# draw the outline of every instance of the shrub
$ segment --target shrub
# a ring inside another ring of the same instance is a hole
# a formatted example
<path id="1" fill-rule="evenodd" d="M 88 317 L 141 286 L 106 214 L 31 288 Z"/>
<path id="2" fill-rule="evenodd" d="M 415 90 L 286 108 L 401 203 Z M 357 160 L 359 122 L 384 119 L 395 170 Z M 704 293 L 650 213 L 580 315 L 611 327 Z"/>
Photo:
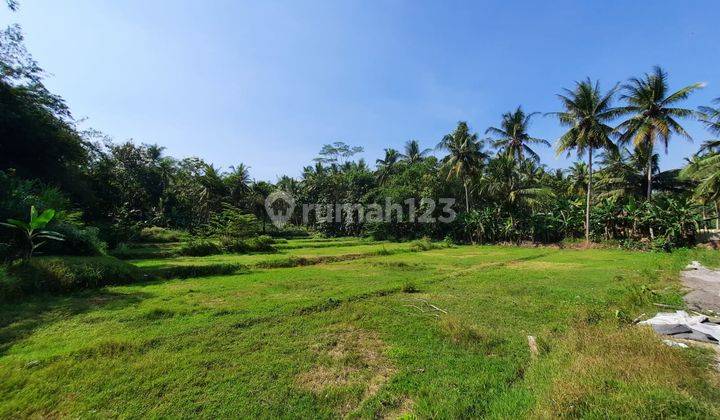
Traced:
<path id="1" fill-rule="evenodd" d="M 404 293 L 418 293 L 419 291 L 418 287 L 412 282 L 407 282 L 402 285 L 401 290 Z"/>
<path id="2" fill-rule="evenodd" d="M 204 256 L 222 253 L 222 248 L 217 244 L 209 240 L 201 239 L 197 239 L 186 243 L 181 246 L 178 252 L 180 255 L 191 256 Z"/>
<path id="3" fill-rule="evenodd" d="M 174 266 L 151 268 L 145 270 L 146 273 L 153 277 L 157 277 L 167 279 L 179 278 L 179 279 L 220 275 L 236 274 L 240 272 L 244 272 L 248 270 L 246 266 L 239 264 L 234 264 L 190 265 Z"/>
<path id="4" fill-rule="evenodd" d="M 64 237 L 64 241 L 60 242 L 53 241 L 46 243 L 42 253 L 48 255 L 64 255 L 87 256 L 94 256 L 105 255 L 107 251 L 107 244 L 99 238 L 99 229 L 92 227 L 86 227 L 65 223 L 59 223 L 53 226 L 53 230 L 59 233 Z"/>
<path id="5" fill-rule="evenodd" d="M 273 237 L 278 238 L 306 238 L 311 236 L 311 234 L 305 226 L 299 226 L 288 224 L 279 229 L 278 229 L 273 226 L 267 230 L 267 234 Z"/>
<path id="6" fill-rule="evenodd" d="M 5 299 L 40 293 L 59 293 L 77 290 L 100 287 L 113 284 L 126 284 L 138 281 L 144 278 L 142 271 L 134 266 L 110 256 L 99 256 L 95 257 L 42 257 L 18 261 L 10 265 L 7 270 L 8 277 L 2 280 L 2 286 L 0 290 L 0 296 Z"/>
<path id="7" fill-rule="evenodd" d="M 179 242 L 188 238 L 188 234 L 181 231 L 163 228 L 161 227 L 154 226 L 141 229 L 138 235 L 138 239 L 140 242 L 155 243 L 160 243 Z"/>
<path id="8" fill-rule="evenodd" d="M 409 249 L 413 252 L 425 251 L 440 248 L 440 245 L 432 242 L 429 238 L 425 237 L 411 242 Z"/>
<path id="9" fill-rule="evenodd" d="M 271 237 L 267 235 L 261 235 L 256 237 L 248 239 L 246 242 L 251 250 L 251 252 L 273 252 L 277 250 L 273 246 L 275 240 Z"/>
<path id="10" fill-rule="evenodd" d="M 258 233 L 260 229 L 260 223 L 254 215 L 250 214 L 245 214 L 241 209 L 223 202 L 221 211 L 212 215 L 211 219 L 205 229 L 207 234 L 213 236 L 227 236 L 239 238 L 244 238 L 252 236 Z"/>
<path id="11" fill-rule="evenodd" d="M 257 237 L 243 240 L 243 239 L 224 237 L 220 239 L 220 247 L 224 252 L 233 253 L 267 252 L 276 252 L 276 248 L 272 245 L 276 242 L 272 237 L 266 235 L 262 235 Z"/>

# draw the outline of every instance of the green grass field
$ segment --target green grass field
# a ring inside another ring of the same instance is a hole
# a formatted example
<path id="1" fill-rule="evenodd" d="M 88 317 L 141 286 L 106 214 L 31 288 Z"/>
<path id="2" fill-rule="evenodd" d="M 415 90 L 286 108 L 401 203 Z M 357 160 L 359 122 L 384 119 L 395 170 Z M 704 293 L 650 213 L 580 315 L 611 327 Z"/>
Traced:
<path id="1" fill-rule="evenodd" d="M 38 297 L 0 309 L 0 416 L 127 417 L 302 417 L 306 418 L 357 417 L 538 417 L 561 416 L 608 417 L 719 417 L 720 395 L 718 375 L 710 368 L 714 355 L 707 350 L 667 348 L 651 331 L 631 324 L 636 315 L 658 311 L 652 302 L 682 306 L 677 273 L 692 258 L 718 267 L 720 256 L 710 251 L 680 251 L 670 254 L 601 250 L 467 246 L 409 253 L 408 244 L 376 244 L 337 239 L 339 246 L 320 246 L 333 241 L 294 240 L 275 254 L 169 258 L 132 261 L 142 267 L 226 263 L 250 265 L 249 273 L 160 281 L 89 291 L 58 297 Z M 336 256 L 334 262 L 286 268 L 259 269 L 257 264 L 277 258 Z M 531 355 L 526 336 L 537 336 L 539 355 Z"/>

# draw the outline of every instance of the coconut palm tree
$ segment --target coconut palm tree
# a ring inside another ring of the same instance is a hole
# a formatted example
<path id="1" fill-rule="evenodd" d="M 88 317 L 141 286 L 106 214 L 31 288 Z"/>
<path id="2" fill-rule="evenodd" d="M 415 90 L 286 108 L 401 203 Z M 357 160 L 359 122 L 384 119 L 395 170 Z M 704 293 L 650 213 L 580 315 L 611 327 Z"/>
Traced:
<path id="1" fill-rule="evenodd" d="M 700 117 L 700 121 L 705 124 L 709 131 L 716 135 L 720 135 L 720 108 L 715 108 L 708 106 L 699 106 Z M 719 97 L 715 99 L 714 98 L 713 103 L 720 105 L 720 97 Z"/>
<path id="2" fill-rule="evenodd" d="M 534 112 L 526 115 L 519 105 L 514 112 L 503 113 L 500 128 L 494 127 L 490 127 L 484 132 L 496 138 L 492 143 L 493 147 L 499 148 L 501 152 L 509 155 L 519 162 L 528 156 L 534 160 L 539 162 L 539 157 L 535 151 L 530 147 L 530 144 L 542 144 L 550 147 L 550 143 L 546 140 L 532 137 L 527 133 L 532 117 L 540 113 Z"/>
<path id="3" fill-rule="evenodd" d="M 432 150 L 428 149 L 421 149 L 418 140 L 411 140 L 405 143 L 404 149 L 404 153 L 400 155 L 405 162 L 411 164 L 422 161 L 425 157 Z"/>
<path id="4" fill-rule="evenodd" d="M 489 156 L 481 150 L 483 145 L 479 139 L 477 133 L 470 133 L 470 130 L 466 122 L 460 121 L 455 129 L 452 133 L 445 135 L 437 147 L 448 151 L 448 155 L 443 160 L 443 169 L 447 171 L 447 181 L 454 178 L 462 180 L 465 196 L 466 211 L 469 211 L 470 206 L 469 197 L 469 185 L 472 176 L 478 174 L 485 160 Z"/>
<path id="5" fill-rule="evenodd" d="M 567 171 L 568 175 L 569 189 L 569 193 L 574 196 L 576 195 L 580 196 L 585 193 L 586 193 L 588 184 L 588 165 L 581 161 L 575 161 L 571 167 Z"/>
<path id="6" fill-rule="evenodd" d="M 694 193 L 695 198 L 700 202 L 704 204 L 714 204 L 716 215 L 716 229 L 720 229 L 720 140 L 709 140 L 704 143 L 697 154 L 690 160 L 688 165 L 681 172 L 681 176 L 685 178 L 692 179 L 698 183 Z M 700 107 L 700 121 L 704 123 L 710 132 L 720 136 L 720 109 L 709 107 Z M 713 102 L 720 104 L 720 98 L 716 98 Z"/>
<path id="7" fill-rule="evenodd" d="M 646 74 L 641 78 L 631 78 L 627 84 L 623 85 L 623 93 L 620 98 L 627 101 L 627 105 L 617 109 L 622 114 L 631 114 L 630 118 L 620 124 L 617 129 L 622 132 L 620 140 L 625 143 L 632 141 L 636 147 L 641 146 L 649 156 L 653 156 L 655 146 L 658 141 L 664 145 L 666 152 L 670 138 L 674 134 L 691 139 L 689 135 L 676 119 L 690 117 L 696 114 L 692 110 L 674 106 L 688 98 L 692 92 L 703 87 L 702 83 L 691 84 L 673 93 L 669 93 L 667 78 L 667 73 L 660 68 L 656 66 L 650 74 Z M 647 189 L 646 194 L 647 199 L 651 199 L 652 187 L 652 159 L 647 159 L 646 164 Z"/>
<path id="8" fill-rule="evenodd" d="M 616 87 L 603 95 L 597 82 L 593 83 L 589 78 L 584 81 L 576 82 L 574 90 L 565 89 L 563 94 L 558 95 L 564 107 L 564 111 L 550 114 L 557 116 L 561 124 L 570 128 L 558 140 L 556 148 L 558 154 L 575 150 L 580 157 L 587 151 L 588 161 L 588 171 L 585 220 L 585 229 L 586 243 L 589 243 L 590 222 L 589 220 L 592 196 L 593 153 L 599 150 L 616 148 L 610 137 L 614 130 L 608 123 L 616 114 L 616 110 L 610 104 L 616 91 Z"/>
<path id="9" fill-rule="evenodd" d="M 390 148 L 385 150 L 385 158 L 376 160 L 377 168 L 377 176 L 379 184 L 384 184 L 392 174 L 399 159 L 401 155 L 394 149 Z"/>

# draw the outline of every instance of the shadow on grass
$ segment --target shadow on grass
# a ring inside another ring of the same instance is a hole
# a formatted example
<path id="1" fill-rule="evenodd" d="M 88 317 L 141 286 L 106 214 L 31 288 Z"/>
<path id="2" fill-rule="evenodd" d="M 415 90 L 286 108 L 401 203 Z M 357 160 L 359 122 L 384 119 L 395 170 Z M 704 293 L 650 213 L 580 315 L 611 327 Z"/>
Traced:
<path id="1" fill-rule="evenodd" d="M 0 304 L 0 356 L 4 355 L 14 344 L 28 337 L 36 330 L 44 326 L 73 316 L 100 308 L 107 310 L 119 310 L 131 305 L 137 304 L 141 301 L 153 295 L 143 292 L 120 293 L 104 289 L 83 291 L 61 296 L 46 295 L 33 297 L 21 302 Z"/>

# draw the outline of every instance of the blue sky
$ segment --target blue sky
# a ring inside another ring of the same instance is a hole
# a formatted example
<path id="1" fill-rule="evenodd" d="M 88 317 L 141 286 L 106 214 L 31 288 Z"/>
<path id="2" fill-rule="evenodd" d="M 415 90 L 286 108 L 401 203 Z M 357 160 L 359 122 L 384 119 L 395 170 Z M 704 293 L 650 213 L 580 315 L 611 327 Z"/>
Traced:
<path id="1" fill-rule="evenodd" d="M 46 85 L 66 99 L 76 118 L 88 118 L 84 125 L 99 129 L 116 139 L 161 144 L 173 157 L 199 156 L 224 168 L 242 162 L 250 165 L 253 178 L 272 180 L 285 173 L 297 176 L 325 142 L 341 141 L 365 147 L 364 158 L 373 163 L 386 147 L 400 148 L 407 139 L 417 139 L 426 147 L 433 146 L 462 119 L 478 132 L 499 123 L 500 114 L 522 104 L 527 111 L 557 111 L 556 92 L 587 76 L 599 79 L 606 89 L 659 63 L 670 73 L 671 89 L 702 80 L 709 85 L 686 104 L 694 107 L 720 95 L 720 4 L 716 1 L 475 1 L 471 2 L 425 1 L 200 1 L 21 0 L 18 12 L 0 11 L 0 21 L 20 23 L 30 52 L 50 74 Z M 695 143 L 678 138 L 660 161 L 663 168 L 677 167 L 709 136 L 697 122 L 686 122 Z M 554 141 L 562 131 L 553 119 L 538 117 L 530 134 Z M 547 148 L 539 149 L 543 162 L 551 167 L 565 167 L 571 161 Z"/>

